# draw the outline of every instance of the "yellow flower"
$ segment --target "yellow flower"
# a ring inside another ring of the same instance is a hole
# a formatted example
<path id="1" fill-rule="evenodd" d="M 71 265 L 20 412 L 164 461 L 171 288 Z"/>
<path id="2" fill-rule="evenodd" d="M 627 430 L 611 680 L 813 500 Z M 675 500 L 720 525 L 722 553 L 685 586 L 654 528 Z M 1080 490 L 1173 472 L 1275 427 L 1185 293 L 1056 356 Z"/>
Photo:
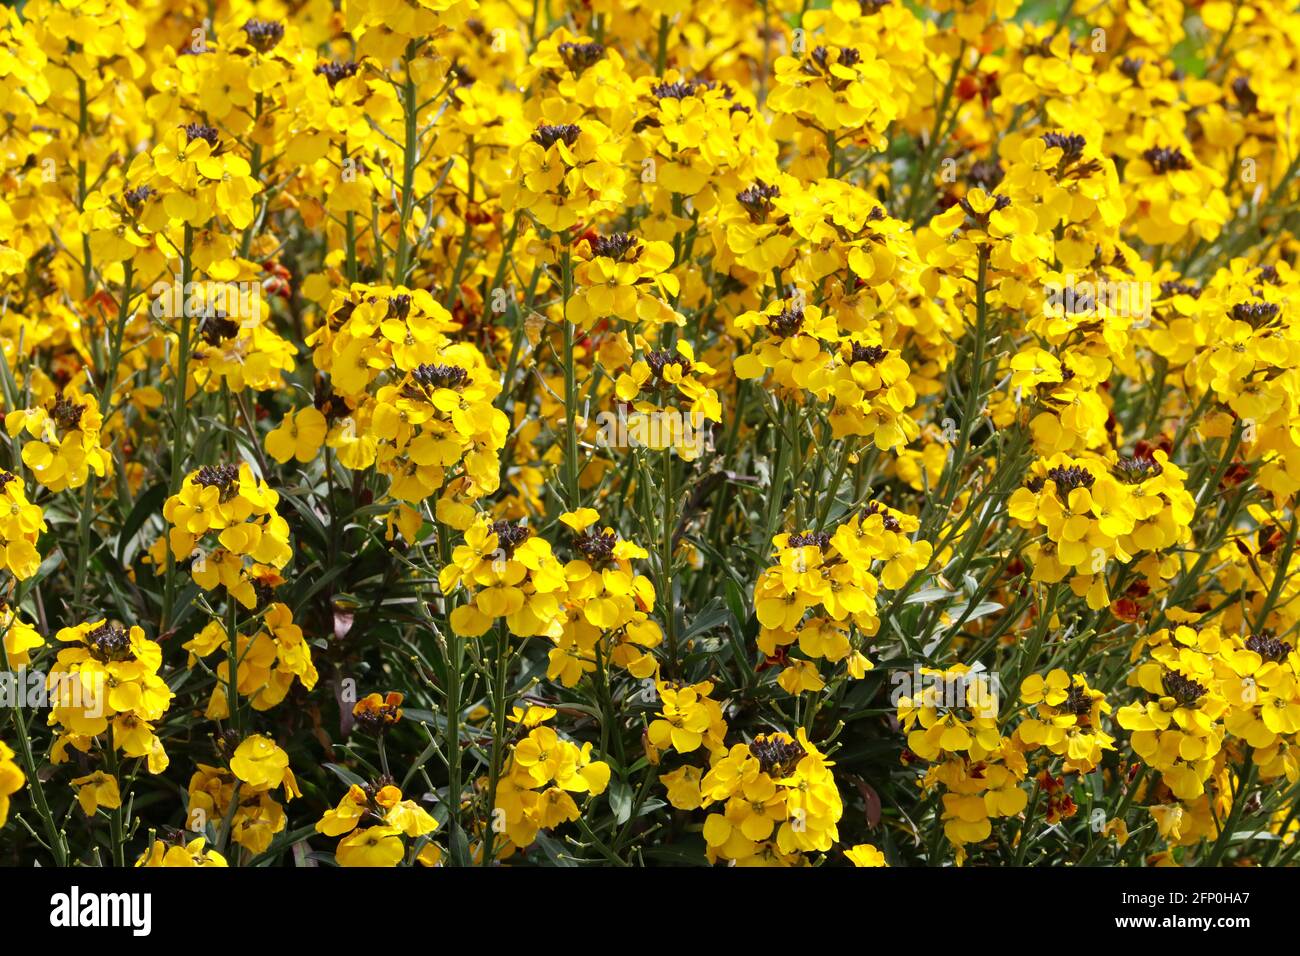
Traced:
<path id="1" fill-rule="evenodd" d="M 25 776 L 13 760 L 15 753 L 4 743 L 0 741 L 0 828 L 7 822 L 11 797 L 25 785 Z"/>
<path id="2" fill-rule="evenodd" d="M 18 580 L 24 580 L 34 575 L 40 564 L 40 556 L 36 549 L 36 543 L 40 533 L 48 528 L 41 507 L 28 501 L 21 480 L 11 473 L 0 471 L 0 569 L 8 569 Z"/>
<path id="3" fill-rule="evenodd" d="M 110 809 L 118 809 L 122 804 L 117 779 L 103 772 L 98 771 L 71 780 L 71 785 L 77 789 L 77 799 L 84 813 L 89 817 L 94 816 L 99 808 Z"/>
<path id="4" fill-rule="evenodd" d="M 83 752 L 89 751 L 93 739 L 111 729 L 111 746 L 128 757 L 145 758 L 149 773 L 158 774 L 166 770 L 169 761 L 156 727 L 168 710 L 174 695 L 159 672 L 163 655 L 160 645 L 146 638 L 142 628 L 100 620 L 60 629 L 55 638 L 68 646 L 61 649 L 45 683 L 51 695 L 50 723 L 60 731 L 51 752 L 55 764 L 67 760 L 66 747 L 70 745 Z"/>
<path id="5" fill-rule="evenodd" d="M 110 471 L 112 460 L 108 451 L 100 446 L 101 417 L 98 406 L 91 396 L 64 389 L 48 407 L 14 411 L 5 416 L 5 427 L 12 438 L 24 430 L 31 438 L 23 445 L 22 459 L 39 482 L 54 492 L 85 485 L 89 471 L 102 478 Z"/>
<path id="6" fill-rule="evenodd" d="M 299 795 L 295 778 L 289 767 L 289 757 L 284 751 L 267 738 L 259 734 L 253 734 L 240 743 L 230 761 L 231 771 L 242 781 L 256 789 L 267 790 L 282 786 L 287 800 Z"/>
<path id="7" fill-rule="evenodd" d="M 30 664 L 30 652 L 45 645 L 45 641 L 37 630 L 29 623 L 25 621 L 10 607 L 0 608 L 0 631 L 3 635 L 3 652 L 10 668 L 16 670 Z"/>
<path id="8" fill-rule="evenodd" d="M 656 686 L 662 705 L 659 718 L 651 722 L 647 730 L 647 738 L 659 750 L 673 749 L 682 754 L 693 752 L 708 740 L 711 751 L 720 747 L 726 728 L 720 705 L 708 697 L 714 686 L 708 681 L 680 688 L 658 681 Z"/>
<path id="9" fill-rule="evenodd" d="M 247 609 L 255 608 L 257 600 L 253 577 L 259 563 L 281 570 L 294 554 L 289 541 L 289 525 L 276 509 L 280 496 L 261 479 L 255 479 L 248 463 L 238 465 L 205 466 L 187 476 L 179 492 L 165 500 L 163 514 L 171 526 L 167 540 L 176 561 L 188 561 L 191 578 L 207 591 L 221 586 Z"/>
<path id="10" fill-rule="evenodd" d="M 414 840 L 434 832 L 439 824 L 413 800 L 405 799 L 397 787 L 390 783 L 379 785 L 353 785 L 334 809 L 328 811 L 316 825 L 316 830 L 328 836 L 348 835 L 336 847 L 336 859 L 340 866 L 396 866 L 405 854 L 402 835 Z M 435 865 L 440 858 L 440 850 L 429 851 L 427 843 L 417 857 L 423 865 Z"/>
<path id="11" fill-rule="evenodd" d="M 400 838 L 401 832 L 398 828 L 382 824 L 354 831 L 340 842 L 336 850 L 336 860 L 341 867 L 394 867 L 403 859 L 404 848 Z"/>
<path id="12" fill-rule="evenodd" d="M 135 862 L 136 867 L 222 868 L 228 866 L 225 857 L 214 849 L 209 848 L 205 849 L 206 838 L 201 836 L 184 845 L 166 843 L 160 839 L 155 839 L 150 848 Z"/>
<path id="13" fill-rule="evenodd" d="M 855 867 L 883 867 L 888 866 L 883 853 L 872 844 L 859 844 L 845 851 L 845 856 L 852 862 Z"/>
<path id="14" fill-rule="evenodd" d="M 328 427 L 325 417 L 316 408 L 304 408 L 286 415 L 280 426 L 269 433 L 266 438 L 266 450 L 276 461 L 284 463 L 295 457 L 300 462 L 307 462 L 314 459 L 325 440 Z"/>

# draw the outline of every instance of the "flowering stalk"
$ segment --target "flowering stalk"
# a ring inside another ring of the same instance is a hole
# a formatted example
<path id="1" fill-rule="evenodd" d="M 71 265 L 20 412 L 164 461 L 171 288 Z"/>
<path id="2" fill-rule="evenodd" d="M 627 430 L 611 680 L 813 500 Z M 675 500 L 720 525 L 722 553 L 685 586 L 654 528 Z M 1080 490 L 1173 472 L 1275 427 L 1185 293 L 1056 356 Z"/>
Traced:
<path id="1" fill-rule="evenodd" d="M 988 328 L 988 272 L 991 249 L 985 245 L 980 247 L 978 258 L 978 274 L 976 280 L 976 320 L 971 347 L 971 378 L 966 384 L 965 407 L 958 425 L 957 441 L 949 467 L 944 472 L 940 494 L 941 505 L 935 515 L 946 517 L 959 487 L 972 432 L 977 421 L 980 404 L 984 397 L 983 381 L 984 373 L 984 351 Z"/>
<path id="2" fill-rule="evenodd" d="M 1300 433 L 1300 362 L 1295 13 L 1286 3 L 1098 6 L 972 3 L 934 12 L 877 0 L 782 12 L 770 4 L 660 6 L 643 17 L 457 1 L 299 5 L 284 22 L 216 4 L 194 34 L 174 3 L 28 1 L 2 24 L 5 155 L 17 157 L 0 204 L 0 346 L 8 468 L 0 470 L 0 573 L 18 582 L 0 616 L 6 663 L 106 679 L 103 712 L 60 697 L 41 726 L 30 693 L 0 729 L 0 858 L 177 867 L 321 862 L 350 866 L 725 865 L 1291 864 L 1300 852 L 1294 757 L 1300 737 Z M 139 281 L 175 271 L 181 311 Z"/>
<path id="3" fill-rule="evenodd" d="M 255 181 L 259 181 L 262 169 L 263 159 L 263 147 L 261 141 L 255 141 L 251 149 L 250 166 L 250 176 Z M 258 128 L 262 121 L 265 102 L 264 93 L 259 92 L 256 97 L 254 110 L 252 118 L 252 128 L 254 136 L 260 139 Z M 255 233 L 255 228 L 258 224 L 256 218 L 244 231 L 240 241 L 240 254 L 243 258 L 248 256 Z"/>
<path id="4" fill-rule="evenodd" d="M 925 211 L 925 204 L 917 204 L 926 175 L 930 169 L 932 156 L 941 141 L 949 106 L 963 63 L 967 43 L 963 39 L 954 58 L 939 101 L 935 108 L 935 119 L 928 138 L 917 161 L 912 165 L 912 173 L 906 201 L 901 214 L 903 218 L 909 220 Z"/>
<path id="5" fill-rule="evenodd" d="M 187 291 L 193 279 L 193 228 L 186 222 L 184 229 L 181 256 L 181 294 L 183 298 L 178 339 L 176 374 L 174 382 L 172 417 L 173 428 L 170 469 L 169 496 L 174 496 L 179 492 L 185 473 L 187 418 L 187 390 L 189 371 L 191 320 Z M 165 634 L 171 623 L 176 584 L 176 558 L 169 546 L 167 551 L 163 601 L 159 624 L 159 634 Z"/>
<path id="6" fill-rule="evenodd" d="M 86 142 L 89 132 L 89 101 L 85 78 L 78 77 L 77 83 L 78 103 L 78 144 L 77 179 L 78 208 L 83 211 L 88 193 L 86 153 Z M 82 232 L 82 258 L 83 292 L 84 298 L 89 299 L 95 291 L 94 270 L 89 232 Z M 93 342 L 93 347 L 98 349 L 97 338 Z"/>
<path id="7" fill-rule="evenodd" d="M 238 733 L 242 728 L 242 723 L 238 685 L 238 675 L 241 658 L 238 647 L 237 606 L 234 598 L 228 596 L 225 625 L 228 637 L 227 652 L 228 667 L 227 694 L 231 727 Z"/>
<path id="8" fill-rule="evenodd" d="M 446 304 L 449 309 L 455 308 L 461 296 L 461 279 L 471 251 L 473 232 L 473 224 L 471 220 L 471 208 L 474 203 L 475 182 L 475 146 L 472 136 L 468 141 L 466 149 L 467 183 L 463 218 L 464 222 L 464 230 L 460 249 L 452 275 L 451 282 L 446 294 Z"/>
<path id="9" fill-rule="evenodd" d="M 123 265 L 124 275 L 122 296 L 119 301 L 117 320 L 111 332 L 109 354 L 104 368 L 98 403 L 101 419 L 107 421 L 115 389 L 118 366 L 120 362 L 125 329 L 129 318 L 130 304 L 133 293 L 134 262 L 129 260 Z M 93 474 L 87 474 L 78 522 L 78 544 L 74 591 L 74 606 L 83 606 L 90 555 L 89 536 L 94 507 L 94 495 L 96 480 Z"/>

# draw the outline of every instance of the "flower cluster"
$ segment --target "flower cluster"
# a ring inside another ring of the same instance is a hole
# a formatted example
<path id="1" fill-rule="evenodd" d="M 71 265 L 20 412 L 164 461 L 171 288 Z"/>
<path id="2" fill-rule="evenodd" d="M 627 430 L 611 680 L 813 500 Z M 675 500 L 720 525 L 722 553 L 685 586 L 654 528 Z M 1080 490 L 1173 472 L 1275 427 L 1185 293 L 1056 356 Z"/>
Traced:
<path id="1" fill-rule="evenodd" d="M 1105 573 L 1110 561 L 1131 562 L 1142 554 L 1147 575 L 1158 583 L 1168 567 L 1161 559 L 1161 552 L 1190 540 L 1188 522 L 1194 510 L 1194 501 L 1182 485 L 1187 475 L 1169 462 L 1165 453 L 1157 450 L 1149 457 L 1119 458 L 1109 469 L 1101 462 L 1058 455 L 1034 463 L 1023 486 L 1016 490 L 1008 503 L 1008 516 L 1036 534 L 1024 551 L 1032 564 L 1034 580 L 1055 583 L 1069 577 L 1070 588 L 1094 609 L 1108 605 Z"/>
<path id="2" fill-rule="evenodd" d="M 549 542 L 533 535 L 528 526 L 507 521 L 491 522 L 480 513 L 465 534 L 465 542 L 452 553 L 452 562 L 441 571 L 438 582 L 443 594 L 450 594 L 462 586 L 472 600 L 455 608 L 448 620 L 458 635 L 480 637 L 499 619 L 504 619 L 511 633 L 523 637 L 538 635 L 561 637 L 563 618 L 560 605 L 566 590 L 565 569 L 554 556 Z"/>
<path id="3" fill-rule="evenodd" d="M 1025 758 L 1014 742 L 1001 733 L 998 689 L 989 676 L 962 664 L 940 671 L 923 667 L 920 674 L 936 678 L 898 697 L 898 720 L 907 734 L 906 760 L 919 758 L 930 763 L 919 785 L 924 792 L 941 792 L 943 833 L 958 849 L 958 860 L 964 859 L 966 845 L 988 839 L 994 820 L 1018 816 L 1028 804 L 1028 794 L 1020 785 L 1027 771 Z"/>
<path id="4" fill-rule="evenodd" d="M 757 642 L 770 661 L 783 665 L 777 680 L 789 694 L 823 690 L 825 683 L 815 662 L 844 663 L 844 673 L 858 680 L 873 666 L 863 652 L 865 643 L 879 631 L 876 601 L 880 587 L 897 588 L 930 559 L 931 547 L 927 542 L 910 540 L 908 535 L 919 527 L 915 518 L 874 503 L 829 533 L 813 531 L 778 535 L 772 540 L 779 563 L 764 570 L 754 590 L 754 604 L 761 631 Z M 803 657 L 789 657 L 787 649 L 795 645 Z"/>
<path id="5" fill-rule="evenodd" d="M 301 795 L 286 752 L 265 736 L 256 733 L 239 742 L 237 735 L 222 739 L 221 745 L 229 754 L 226 768 L 198 763 L 188 785 L 186 829 L 194 832 L 225 836 L 251 854 L 260 854 L 266 851 L 275 835 L 285 829 L 287 820 L 284 808 L 271 794 L 281 788 L 286 803 Z"/>
<path id="6" fill-rule="evenodd" d="M 190 652 L 191 667 L 219 650 L 227 650 L 226 658 L 215 669 L 216 682 L 206 709 L 206 717 L 216 720 L 229 718 L 230 710 L 227 694 L 231 686 L 230 665 L 232 657 L 237 662 L 234 686 L 238 694 L 249 699 L 250 706 L 259 711 L 268 710 L 284 701 L 296 679 L 308 692 L 315 686 L 319 675 L 313 663 L 310 648 L 287 606 L 281 603 L 271 603 L 258 622 L 260 628 L 253 635 L 238 634 L 233 642 L 220 620 L 211 620 L 184 648 Z"/>
<path id="7" fill-rule="evenodd" d="M 700 782 L 701 805 L 721 804 L 721 812 L 710 812 L 703 825 L 710 858 L 733 861 L 738 865 L 796 865 L 807 854 L 827 852 L 839 838 L 837 825 L 843 814 L 843 803 L 832 772 L 832 764 L 810 741 L 802 728 L 796 738 L 784 733 L 763 734 L 719 753 Z"/>
<path id="8" fill-rule="evenodd" d="M 428 291 L 358 285 L 331 298 L 326 322 L 308 339 L 318 368 L 329 374 L 330 390 L 316 399 L 329 427 L 325 442 L 348 468 L 359 470 L 373 466 L 390 478 L 390 493 L 400 501 L 416 503 L 437 495 L 450 484 L 457 493 L 444 493 L 440 500 L 450 505 L 458 498 L 477 498 L 498 488 L 499 454 L 508 426 L 507 417 L 492 404 L 501 387 L 479 350 L 470 343 L 452 339 L 459 326 Z M 315 448 L 298 444 L 319 432 L 319 419 L 306 410 L 295 413 L 294 426 L 308 435 L 295 438 L 295 448 L 314 454 Z"/>
<path id="9" fill-rule="evenodd" d="M 561 515 L 561 521 L 574 531 L 571 549 L 574 556 L 565 566 L 564 621 L 561 634 L 552 636 L 557 645 L 550 651 L 547 676 L 567 687 L 575 686 L 582 676 L 608 664 L 622 669 L 642 680 L 650 678 L 658 664 L 650 651 L 663 641 L 659 626 L 650 616 L 655 604 L 655 589 L 650 579 L 634 571 L 633 561 L 648 558 L 647 550 L 630 541 L 622 540 L 613 528 L 598 526 L 599 516 L 593 508 Z"/>
<path id="10" fill-rule="evenodd" d="M 0 472 L 0 570 L 6 570 L 15 578 L 22 580 L 33 577 L 40 565 L 41 557 L 36 547 L 39 536 L 47 527 L 42 508 L 28 500 L 21 480 L 11 472 Z"/>
<path id="11" fill-rule="evenodd" d="M 171 526 L 167 540 L 173 560 L 188 563 L 191 578 L 206 591 L 221 587 L 249 610 L 258 604 L 255 581 L 262 565 L 274 569 L 284 568 L 292 556 L 288 524 L 275 510 L 280 496 L 263 480 L 255 478 L 249 464 L 204 466 L 186 477 L 179 492 L 166 500 L 162 513 Z"/>
<path id="12" fill-rule="evenodd" d="M 327 812 L 316 825 L 317 831 L 329 837 L 342 837 L 334 854 L 338 865 L 344 867 L 392 867 L 402 860 L 407 851 L 403 835 L 420 847 L 412 852 L 421 865 L 436 866 L 440 858 L 440 850 L 437 845 L 421 839 L 437 829 L 438 823 L 413 800 L 403 798 L 402 791 L 390 781 L 376 785 L 352 785 L 337 807 Z"/>
<path id="13" fill-rule="evenodd" d="M 230 0 L 24 0 L 0 19 L 0 648 L 0 862 L 60 866 L 782 865 L 1288 865 L 1300 861 L 1300 123 L 1300 13 L 1289 0 L 1022 3 L 1015 0 L 548 3 L 502 0 Z"/>
<path id="14" fill-rule="evenodd" d="M 1114 750 L 1114 740 L 1103 728 L 1102 717 L 1112 711 L 1103 693 L 1089 687 L 1083 675 L 1072 675 L 1061 669 L 1055 669 L 1045 675 L 1032 675 L 1023 681 L 1021 687 L 1021 701 L 1034 708 L 1033 716 L 1026 717 L 1017 727 L 1016 737 L 1026 751 L 1041 747 L 1058 757 L 1063 757 L 1062 767 L 1070 772 L 1084 774 L 1092 772 L 1102 761 L 1103 751 Z"/>
<path id="15" fill-rule="evenodd" d="M 1143 658 L 1128 680 L 1150 695 L 1120 709 L 1115 718 L 1130 733 L 1133 749 L 1147 765 L 1160 772 L 1162 780 L 1177 800 L 1195 801 L 1203 795 L 1209 780 L 1224 769 L 1223 751 L 1249 748 L 1261 779 L 1294 778 L 1299 770 L 1294 753 L 1300 728 L 1300 688 L 1297 684 L 1297 660 L 1293 647 L 1267 631 L 1249 635 L 1225 634 L 1216 623 L 1200 624 L 1196 615 L 1174 614 L 1185 621 L 1153 633 L 1144 641 Z"/>
<path id="16" fill-rule="evenodd" d="M 206 841 L 204 837 L 198 837 L 187 842 L 168 843 L 160 839 L 155 839 L 148 851 L 136 861 L 135 866 L 153 868 L 161 867 L 200 868 L 227 867 L 228 863 L 223 855 L 213 849 L 205 847 Z"/>
<path id="17" fill-rule="evenodd" d="M 579 819 L 581 813 L 573 794 L 597 796 L 604 793 L 609 784 L 611 772 L 607 762 L 593 759 L 591 743 L 578 745 L 561 737 L 553 728 L 537 725 L 511 749 L 500 775 L 493 804 L 492 830 L 503 834 L 514 847 L 523 848 L 532 844 L 540 831 L 552 829 L 565 822 Z"/>
<path id="18" fill-rule="evenodd" d="M 53 492 L 84 486 L 90 469 L 99 477 L 105 476 L 111 468 L 111 457 L 101 444 L 102 415 L 91 395 L 64 391 L 49 406 L 10 412 L 5 418 L 5 427 L 12 438 L 23 431 L 31 438 L 23 445 L 22 459 L 38 482 Z"/>
<path id="19" fill-rule="evenodd" d="M 69 760 L 69 746 L 86 755 L 99 738 L 108 732 L 110 738 L 98 741 L 98 747 L 132 758 L 144 758 L 150 774 L 165 772 L 170 761 L 156 730 L 175 696 L 159 672 L 164 654 L 159 644 L 146 638 L 142 628 L 102 619 L 59 630 L 55 638 L 67 646 L 61 649 L 46 681 L 52 696 L 49 723 L 58 730 L 50 755 L 55 764 Z"/>

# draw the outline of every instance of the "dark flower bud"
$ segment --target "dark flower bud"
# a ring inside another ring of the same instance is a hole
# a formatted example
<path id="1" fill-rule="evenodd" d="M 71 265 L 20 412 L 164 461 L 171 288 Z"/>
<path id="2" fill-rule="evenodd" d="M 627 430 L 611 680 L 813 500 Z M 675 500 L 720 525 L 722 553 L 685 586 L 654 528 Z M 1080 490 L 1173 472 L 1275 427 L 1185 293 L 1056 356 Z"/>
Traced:
<path id="1" fill-rule="evenodd" d="M 246 35 L 250 45 L 260 52 L 267 53 L 281 41 L 285 32 L 283 24 L 275 21 L 266 21 L 255 19 L 249 19 L 242 28 Z"/>
<path id="2" fill-rule="evenodd" d="M 575 143 L 582 130 L 577 126 L 572 124 L 562 125 L 542 125 L 533 133 L 531 139 L 544 149 L 548 149 L 556 143 L 561 142 L 571 146 Z"/>

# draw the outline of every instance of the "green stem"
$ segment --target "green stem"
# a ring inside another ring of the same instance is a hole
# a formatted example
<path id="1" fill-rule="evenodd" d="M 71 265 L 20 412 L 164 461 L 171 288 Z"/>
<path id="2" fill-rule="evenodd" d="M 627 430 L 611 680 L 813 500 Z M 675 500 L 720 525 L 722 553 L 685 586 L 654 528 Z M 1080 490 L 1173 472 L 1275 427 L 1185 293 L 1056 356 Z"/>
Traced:
<path id="1" fill-rule="evenodd" d="M 564 480 L 568 509 L 575 510 L 580 507 L 579 468 L 577 430 L 577 393 L 575 347 L 575 328 L 567 315 L 567 307 L 572 294 L 573 280 L 571 253 L 566 236 L 562 264 L 564 344 L 565 432 Z"/>
<path id="2" fill-rule="evenodd" d="M 448 772 L 449 776 L 448 795 L 449 857 L 460 865 L 466 861 L 456 859 L 456 837 L 460 824 L 460 802 L 462 787 L 460 726 L 461 710 L 461 675 L 464 664 L 464 639 L 452 632 L 449 641 L 447 684 L 447 703 L 446 726 Z"/>
<path id="3" fill-rule="evenodd" d="M 465 865 L 468 861 L 462 859 L 458 851 L 458 833 L 460 829 L 460 803 L 462 787 L 462 754 L 460 728 L 461 712 L 462 676 L 465 660 L 465 640 L 448 626 L 446 641 L 440 642 L 444 652 L 446 695 L 446 715 L 445 719 L 446 757 L 448 772 L 448 831 L 449 861 L 456 865 Z M 445 567 L 451 560 L 451 529 L 443 525 L 438 525 L 438 544 L 440 564 Z M 451 601 L 445 601 L 443 611 L 449 615 Z"/>
<path id="4" fill-rule="evenodd" d="M 462 243 L 454 269 L 450 287 L 447 291 L 446 305 L 449 310 L 454 309 L 460 297 L 460 289 L 461 279 L 472 247 L 473 227 L 470 216 L 476 184 L 474 168 L 475 144 L 471 136 L 467 143 L 467 160 L 468 178 Z"/>
<path id="5" fill-rule="evenodd" d="M 191 319 L 189 312 L 187 290 L 192 280 L 193 227 L 187 223 L 184 227 L 184 234 L 181 267 L 181 309 L 176 372 L 173 390 L 172 424 L 174 428 L 170 467 L 169 496 L 178 495 L 185 476 L 187 405 L 187 390 L 189 370 Z M 168 543 L 163 602 L 158 634 L 165 634 L 171 622 L 176 587 L 176 557 Z"/>
<path id="6" fill-rule="evenodd" d="M 990 247 L 981 245 L 978 255 L 978 270 L 976 296 L 976 325 L 972 349 L 971 376 L 966 386 L 966 400 L 952 462 L 943 477 L 941 484 L 943 490 L 941 516 L 947 514 L 960 486 L 960 475 L 965 459 L 983 391 L 984 349 L 988 323 L 987 280 L 991 251 Z"/>
<path id="7" fill-rule="evenodd" d="M 239 732 L 242 724 L 239 708 L 238 673 L 239 665 L 237 619 L 237 606 L 233 596 L 228 595 L 226 627 L 228 640 L 227 683 L 227 690 L 229 717 L 232 728 Z"/>
<path id="8" fill-rule="evenodd" d="M 510 651 L 508 633 L 504 622 L 498 622 L 497 656 L 494 682 L 492 686 L 493 712 L 493 736 L 488 793 L 488 824 L 485 830 L 482 866 L 490 866 L 494 859 L 496 799 L 507 741 L 506 710 L 508 701 L 507 684 Z"/>
<path id="9" fill-rule="evenodd" d="M 928 140 L 912 169 L 909 192 L 901 217 L 910 221 L 913 213 L 923 211 L 917 209 L 916 205 L 924 175 L 930 165 L 930 160 L 944 126 L 944 122 L 964 57 L 967 42 L 963 41 L 955 57 L 939 103 L 936 108 L 935 120 Z"/>
<path id="10" fill-rule="evenodd" d="M 1018 829 L 1017 836 L 1018 845 L 1016 849 L 1015 866 L 1024 866 L 1029 846 L 1032 840 L 1027 834 L 1028 828 L 1035 815 L 1041 790 L 1039 784 L 1035 782 L 1034 790 L 1027 809 Z"/>
<path id="11" fill-rule="evenodd" d="M 669 448 L 663 451 L 663 482 L 661 562 L 661 579 L 659 600 L 663 602 L 669 660 L 669 672 L 674 678 L 680 673 L 680 663 L 673 588 L 673 566 L 674 538 L 676 515 L 673 470 L 673 450 Z"/>
<path id="12" fill-rule="evenodd" d="M 121 781 L 119 777 L 119 764 L 112 738 L 112 728 L 108 731 L 105 753 L 106 771 L 118 781 L 119 793 L 119 806 L 110 812 L 112 839 L 111 853 L 114 865 L 120 868 L 125 868 L 125 842 L 122 803 L 126 796 L 121 793 Z"/>
<path id="13" fill-rule="evenodd" d="M 1293 512 L 1290 525 L 1283 548 L 1276 561 L 1273 581 L 1258 614 L 1256 621 L 1256 631 L 1262 631 L 1273 608 L 1279 599 L 1282 587 L 1291 576 L 1287 573 L 1297 540 L 1297 530 L 1300 525 L 1300 518 Z"/>
<path id="14" fill-rule="evenodd" d="M 23 714 L 21 693 L 16 692 L 12 696 L 11 712 L 16 734 L 17 752 L 25 774 L 33 806 L 42 823 L 48 842 L 48 846 L 58 867 L 68 866 L 68 852 L 64 835 L 56 823 L 47 801 L 42 782 L 39 776 L 27 730 L 27 722 Z M 6 669 L 13 672 L 7 649 L 0 634 L 0 652 L 4 657 Z M 21 595 L 15 603 L 16 608 L 21 602 Z"/>
<path id="15" fill-rule="evenodd" d="M 251 151 L 250 172 L 251 178 L 260 185 L 263 149 L 262 144 L 255 141 Z M 241 239 L 240 250 L 241 259 L 248 257 L 258 217 L 254 215 L 254 220 L 245 230 Z M 264 94 L 260 92 L 256 95 L 255 110 L 252 129 L 254 138 L 258 135 L 258 126 L 262 117 L 264 106 Z"/>
<path id="16" fill-rule="evenodd" d="M 120 360 L 125 328 L 129 317 L 134 264 L 129 258 L 124 265 L 123 293 L 119 305 L 117 321 L 110 342 L 110 354 L 104 369 L 98 404 L 101 418 L 101 429 L 106 429 L 108 416 L 116 383 L 116 374 Z M 90 557 L 89 536 L 92 519 L 95 487 L 95 474 L 88 468 L 78 523 L 78 543 L 73 605 L 82 608 Z"/>
<path id="17" fill-rule="evenodd" d="M 412 40 L 407 47 L 405 55 L 405 79 L 403 91 L 403 103 L 405 123 L 405 137 L 403 147 L 403 172 L 398 243 L 395 258 L 393 286 L 401 286 L 405 284 L 410 266 L 411 246 L 409 236 L 409 224 L 413 212 L 415 199 L 414 182 L 419 159 L 419 144 L 418 117 L 419 111 L 418 90 L 412 70 L 412 64 L 417 44 Z"/>
<path id="18" fill-rule="evenodd" d="M 85 80 L 78 77 L 78 144 L 84 147 L 89 128 L 88 97 Z M 82 233 L 82 261 L 84 296 L 88 299 L 94 294 L 94 279 L 90 237 L 88 233 Z M 83 213 L 88 192 L 87 179 L 86 148 L 80 148 L 77 166 L 78 188 L 78 209 Z"/>
<path id="19" fill-rule="evenodd" d="M 665 71 L 667 47 L 670 28 L 669 20 L 667 15 L 661 15 L 658 26 L 656 62 L 656 76 L 662 77 Z"/>
<path id="20" fill-rule="evenodd" d="M 1233 796 L 1233 804 L 1229 816 L 1209 854 L 1206 862 L 1206 866 L 1219 866 L 1232 840 L 1232 836 L 1244 810 L 1248 792 L 1255 780 L 1257 769 L 1253 762 L 1253 748 L 1247 747 L 1243 763 L 1245 768 L 1239 768 L 1237 774 L 1238 785 Z"/>

